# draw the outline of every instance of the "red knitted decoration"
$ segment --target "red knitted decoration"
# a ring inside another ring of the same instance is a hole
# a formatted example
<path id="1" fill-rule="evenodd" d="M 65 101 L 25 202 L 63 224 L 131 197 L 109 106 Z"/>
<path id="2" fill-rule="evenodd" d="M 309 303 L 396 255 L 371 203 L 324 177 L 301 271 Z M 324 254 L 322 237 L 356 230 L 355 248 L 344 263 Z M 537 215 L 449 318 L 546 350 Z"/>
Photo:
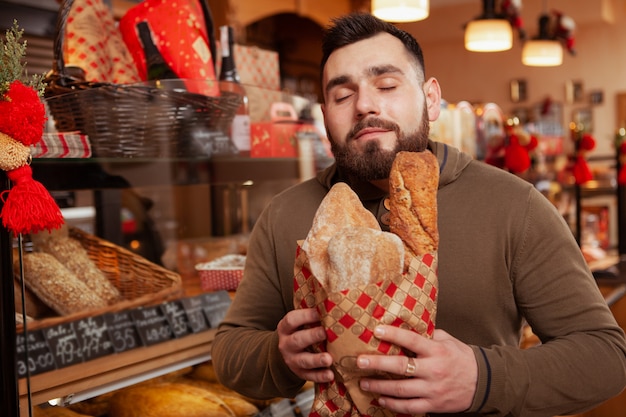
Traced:
<path id="1" fill-rule="evenodd" d="M 526 148 L 519 143 L 519 138 L 515 135 L 510 135 L 509 142 L 505 149 L 505 165 L 512 173 L 521 173 L 529 169 L 531 165 L 530 157 Z"/>
<path id="2" fill-rule="evenodd" d="M 0 100 L 0 131 L 27 146 L 37 143 L 42 137 L 45 118 L 45 108 L 35 90 L 25 85 L 19 81 L 15 81 L 10 84 L 8 92 L 4 95 L 4 100 Z"/>
<path id="3" fill-rule="evenodd" d="M 37 232 L 45 229 L 50 230 L 58 228 L 64 223 L 62 214 L 57 204 L 42 184 L 32 179 L 32 170 L 25 160 L 18 168 L 10 169 L 17 165 L 6 165 L 4 159 L 12 156 L 0 148 L 0 165 L 7 171 L 7 175 L 13 186 L 11 190 L 3 192 L 1 197 L 4 202 L 0 215 L 4 226 L 15 234 Z M 13 81 L 10 86 L 8 92 L 0 98 L 0 131 L 15 141 L 27 147 L 36 143 L 42 138 L 45 115 L 44 107 L 36 91 L 32 88 L 26 86 L 19 81 Z"/>
<path id="4" fill-rule="evenodd" d="M 573 173 L 576 184 L 580 185 L 585 183 L 593 179 L 592 173 L 583 155 L 579 155 L 576 157 L 573 168 Z"/>

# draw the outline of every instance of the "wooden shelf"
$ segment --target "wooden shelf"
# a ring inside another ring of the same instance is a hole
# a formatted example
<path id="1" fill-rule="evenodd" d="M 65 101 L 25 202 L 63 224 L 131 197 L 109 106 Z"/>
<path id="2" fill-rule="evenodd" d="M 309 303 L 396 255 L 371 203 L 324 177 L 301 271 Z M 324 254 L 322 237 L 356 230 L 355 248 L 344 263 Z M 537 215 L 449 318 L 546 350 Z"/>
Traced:
<path id="1" fill-rule="evenodd" d="M 187 367 L 210 360 L 210 350 L 216 329 L 211 329 L 200 333 L 189 335 L 148 347 L 142 347 L 118 354 L 110 355 L 64 368 L 36 375 L 30 378 L 30 385 L 25 377 L 19 380 L 20 407 L 20 416 L 29 416 L 29 406 L 43 403 L 53 399 L 60 399 L 62 404 L 66 405 L 89 398 Z M 31 399 L 29 404 L 29 390 Z"/>

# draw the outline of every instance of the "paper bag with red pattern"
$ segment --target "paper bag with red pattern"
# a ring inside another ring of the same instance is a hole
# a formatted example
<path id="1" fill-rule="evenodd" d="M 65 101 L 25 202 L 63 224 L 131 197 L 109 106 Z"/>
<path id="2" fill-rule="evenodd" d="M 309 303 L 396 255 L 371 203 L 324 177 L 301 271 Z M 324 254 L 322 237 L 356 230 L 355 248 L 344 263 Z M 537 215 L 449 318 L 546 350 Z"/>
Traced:
<path id="1" fill-rule="evenodd" d="M 380 324 L 392 325 L 412 330 L 431 338 L 435 325 L 437 289 L 437 253 L 425 254 L 421 259 L 415 258 L 411 261 L 408 272 L 387 280 L 360 286 L 330 294 L 311 272 L 307 255 L 299 245 L 295 264 L 294 299 L 296 308 L 316 308 L 322 318 L 322 323 L 327 335 L 327 342 L 315 346 L 314 351 L 331 353 L 333 360 L 332 368 L 336 379 L 330 383 L 316 384 L 315 397 L 310 416 L 346 415 L 355 416 L 395 416 L 399 415 L 381 407 L 373 395 L 360 389 L 359 379 L 373 374 L 357 369 L 356 358 L 360 353 L 373 353 L 393 355 L 411 354 L 398 346 L 377 339 L 373 333 L 376 326 Z M 382 378 L 394 378 L 394 375 L 373 375 Z"/>

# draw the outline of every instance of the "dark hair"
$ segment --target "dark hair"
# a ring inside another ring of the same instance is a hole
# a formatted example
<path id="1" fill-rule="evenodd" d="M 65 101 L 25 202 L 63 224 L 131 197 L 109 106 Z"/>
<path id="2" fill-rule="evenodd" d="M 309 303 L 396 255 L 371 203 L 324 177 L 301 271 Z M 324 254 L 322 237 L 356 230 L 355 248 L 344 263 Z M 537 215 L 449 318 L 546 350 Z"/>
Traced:
<path id="1" fill-rule="evenodd" d="M 407 50 L 415 59 L 423 75 L 425 71 L 423 52 L 419 44 L 415 38 L 407 32 L 400 29 L 394 25 L 378 18 L 368 13 L 357 12 L 349 14 L 333 19 L 331 25 L 325 31 L 322 43 L 322 52 L 323 54 L 320 66 L 320 74 L 323 74 L 324 67 L 330 55 L 337 49 L 374 36 L 380 33 L 386 32 L 399 39 L 404 45 Z"/>

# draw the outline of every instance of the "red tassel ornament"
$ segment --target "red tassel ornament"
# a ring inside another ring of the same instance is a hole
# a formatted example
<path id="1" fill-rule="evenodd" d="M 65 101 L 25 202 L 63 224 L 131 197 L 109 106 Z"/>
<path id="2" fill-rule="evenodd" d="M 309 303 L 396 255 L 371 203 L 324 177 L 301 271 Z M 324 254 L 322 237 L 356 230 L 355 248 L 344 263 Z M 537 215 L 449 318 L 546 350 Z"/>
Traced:
<path id="1" fill-rule="evenodd" d="M 12 190 L 4 192 L 2 196 L 4 203 L 1 214 L 4 226 L 15 234 L 36 233 L 40 231 L 59 227 L 64 223 L 63 216 L 55 201 L 42 184 L 32 178 L 32 169 L 28 164 L 6 173 L 13 185 Z"/>

